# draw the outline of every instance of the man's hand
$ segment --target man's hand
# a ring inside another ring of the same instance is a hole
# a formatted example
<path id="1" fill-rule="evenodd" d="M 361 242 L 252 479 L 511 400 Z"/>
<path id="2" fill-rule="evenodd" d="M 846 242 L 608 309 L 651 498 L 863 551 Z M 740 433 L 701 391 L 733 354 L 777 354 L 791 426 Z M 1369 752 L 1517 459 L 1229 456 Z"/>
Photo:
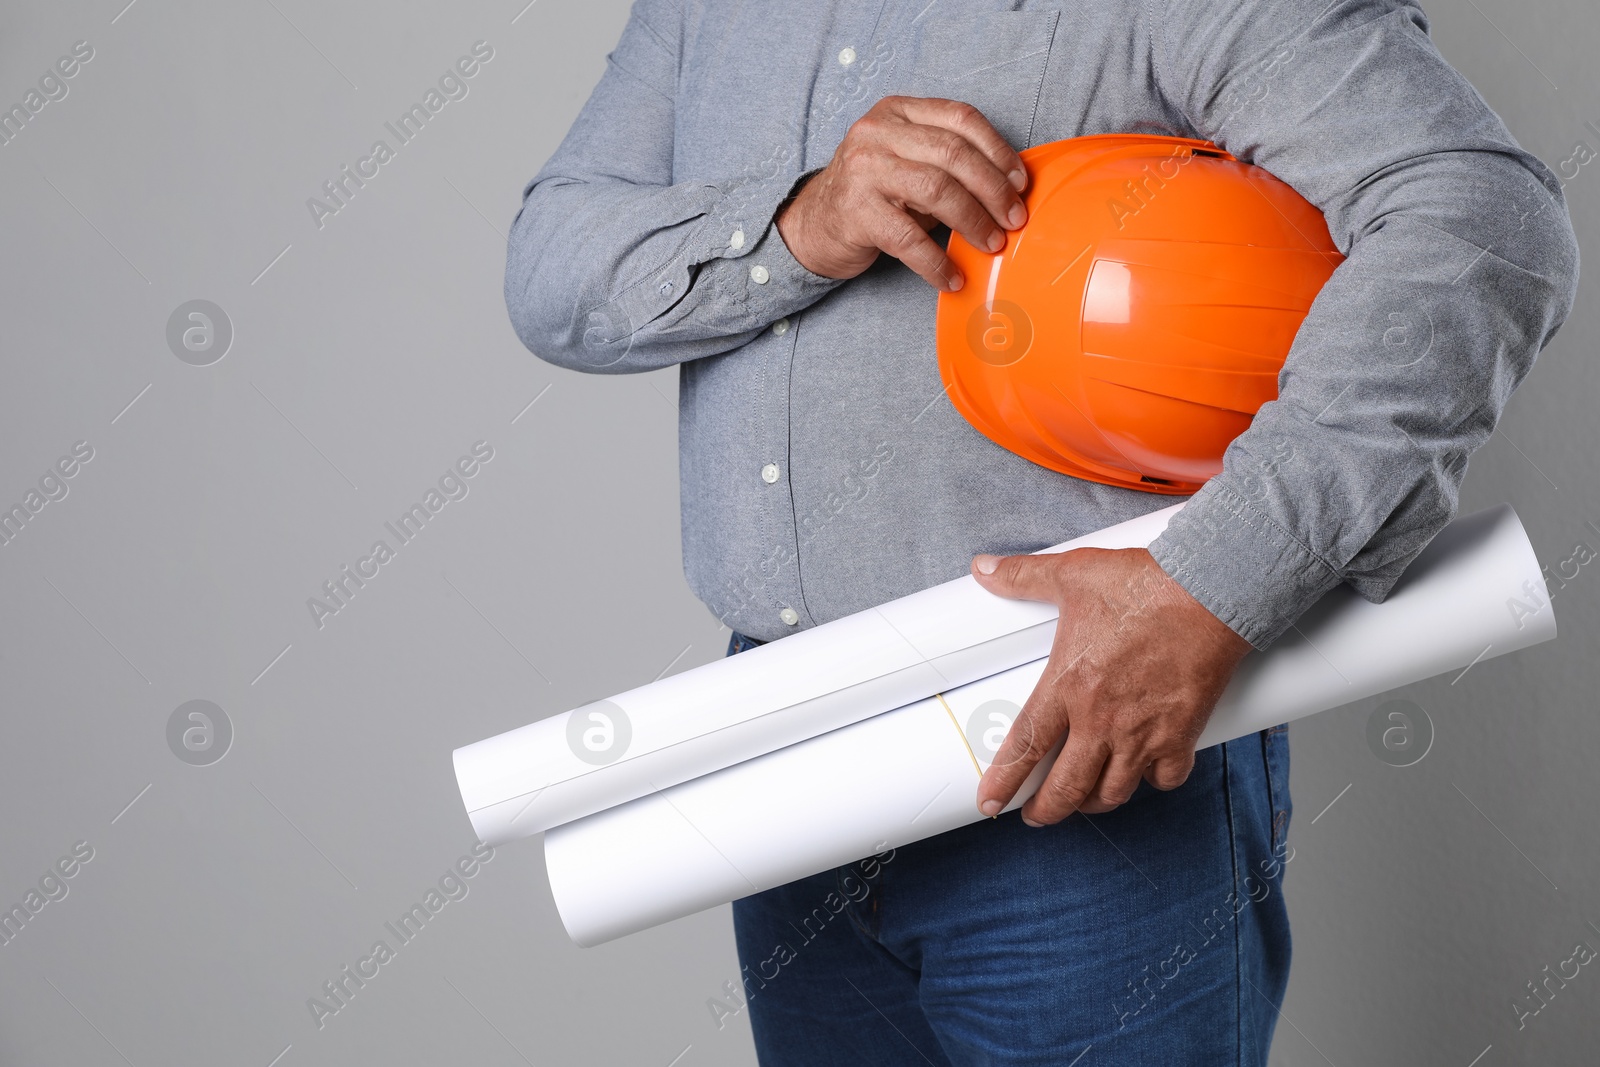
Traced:
<path id="1" fill-rule="evenodd" d="M 1227 681 L 1251 646 L 1171 579 L 1144 549 L 1078 549 L 1064 553 L 974 558 L 973 575 L 982 586 L 1000 596 L 1057 603 L 1060 617 L 1048 666 L 978 786 L 978 805 L 985 815 L 995 815 L 1010 801 L 1031 770 L 1066 733 L 1066 744 L 1037 793 L 1020 808 L 1029 825 L 1052 824 L 1079 810 L 1098 814 L 1127 802 L 1142 778 L 1163 791 L 1183 784 L 1193 768 L 1195 745 Z"/>
<path id="2" fill-rule="evenodd" d="M 927 233 L 941 222 L 962 235 L 976 248 L 997 251 L 1005 244 L 1004 230 L 1020 228 L 1027 218 L 1019 194 L 1028 179 L 1020 157 L 974 106 L 950 100 L 887 96 L 851 126 L 827 167 L 812 177 L 775 219 L 780 235 L 794 257 L 811 272 L 831 278 L 853 278 L 868 269 L 882 251 L 899 259 L 938 289 L 957 290 L 965 282 L 942 248 Z"/>

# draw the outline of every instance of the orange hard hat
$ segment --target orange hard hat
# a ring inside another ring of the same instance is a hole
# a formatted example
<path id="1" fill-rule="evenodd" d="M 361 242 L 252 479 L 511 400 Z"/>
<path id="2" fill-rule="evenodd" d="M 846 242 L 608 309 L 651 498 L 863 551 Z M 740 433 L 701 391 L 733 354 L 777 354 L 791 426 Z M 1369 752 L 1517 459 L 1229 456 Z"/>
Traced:
<path id="1" fill-rule="evenodd" d="M 1031 180 L 1024 197 L 1029 219 L 997 254 L 980 251 L 953 233 L 948 252 L 966 279 L 962 290 L 939 295 L 936 338 L 941 377 L 955 407 L 975 429 L 1006 449 L 1054 470 L 1093 481 L 1159 493 L 1188 494 L 1221 469 L 1225 447 L 1277 393 L 1277 378 L 1298 329 L 1320 288 L 1343 258 L 1335 249 L 1322 214 L 1284 182 L 1199 139 L 1120 134 L 1080 137 L 1041 145 L 1021 152 Z"/>

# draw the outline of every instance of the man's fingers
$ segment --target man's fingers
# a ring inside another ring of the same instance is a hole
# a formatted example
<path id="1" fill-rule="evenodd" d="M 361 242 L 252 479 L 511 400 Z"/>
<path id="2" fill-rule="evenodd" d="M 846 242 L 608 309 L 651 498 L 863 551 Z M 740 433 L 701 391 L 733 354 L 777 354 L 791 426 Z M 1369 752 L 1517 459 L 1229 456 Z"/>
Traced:
<path id="1" fill-rule="evenodd" d="M 1018 228 L 1026 219 L 1026 210 L 1021 199 L 1005 173 L 965 137 L 942 127 L 923 125 L 905 126 L 898 149 L 903 158 L 932 166 L 952 176 L 976 201 L 987 217 L 982 226 L 984 240 L 974 242 L 975 247 L 996 251 L 1000 245 L 987 242 L 991 235 L 1003 242 L 1003 230 Z M 974 236 L 969 227 L 944 217 L 946 223 L 972 241 Z"/>
<path id="2" fill-rule="evenodd" d="M 1142 759 L 1114 753 L 1105 765 L 1088 801 L 1080 808 L 1085 812 L 1093 814 L 1110 811 L 1127 802 L 1142 782 L 1146 762 Z"/>
<path id="3" fill-rule="evenodd" d="M 938 165 L 901 157 L 893 163 L 884 178 L 882 194 L 895 206 L 903 205 L 908 212 L 934 217 L 959 233 L 977 248 L 997 250 L 1004 243 L 1004 231 L 996 224 L 989 211 L 957 177 Z"/>
<path id="4" fill-rule="evenodd" d="M 1027 209 L 1017 194 L 1026 188 L 1027 174 L 1019 156 L 975 107 L 955 101 L 894 96 L 883 98 L 851 126 L 821 176 L 800 186 L 799 194 L 776 218 L 783 237 L 802 264 L 817 273 L 836 278 L 856 277 L 882 252 L 898 258 L 940 291 L 956 291 L 966 282 L 941 248 L 925 234 L 939 221 L 977 248 L 995 252 L 1004 246 L 1006 229 L 1021 226 Z"/>
<path id="5" fill-rule="evenodd" d="M 1046 737 L 1036 724 L 1037 716 L 1024 707 L 1013 724 L 980 781 L 977 794 L 978 808 L 986 815 L 995 816 L 1009 803 L 1033 769 L 1054 745 L 1054 737 Z"/>
<path id="6" fill-rule="evenodd" d="M 975 106 L 947 99 L 903 97 L 898 100 L 901 113 L 912 122 L 945 127 L 961 135 L 983 153 L 1000 173 L 1007 175 L 1009 183 L 1019 191 L 1026 187 L 1026 170 L 1018 154 Z"/>
<path id="7" fill-rule="evenodd" d="M 886 204 L 871 226 L 870 236 L 881 250 L 903 262 L 936 289 L 953 291 L 959 289 L 965 280 L 944 249 L 926 233 L 917 219 L 907 212 Z"/>
<path id="8" fill-rule="evenodd" d="M 1155 760 L 1144 770 L 1143 777 L 1156 788 L 1165 791 L 1176 788 L 1184 783 L 1191 773 L 1195 763 L 1195 756 L 1192 751 L 1185 757 L 1167 757 Z"/>
<path id="9" fill-rule="evenodd" d="M 1048 825 L 1058 822 L 1079 809 L 1091 798 L 1094 788 L 1111 753 L 1109 746 L 1105 741 L 1075 732 L 1069 734 L 1064 748 L 1039 789 L 1020 809 L 1024 821 L 1034 825 Z"/>

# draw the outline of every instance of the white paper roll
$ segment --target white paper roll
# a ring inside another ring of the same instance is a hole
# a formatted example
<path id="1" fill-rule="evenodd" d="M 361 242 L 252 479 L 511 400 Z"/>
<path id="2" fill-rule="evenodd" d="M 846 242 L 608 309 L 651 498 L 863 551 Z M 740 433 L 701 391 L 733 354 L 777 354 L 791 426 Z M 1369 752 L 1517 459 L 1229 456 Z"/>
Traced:
<path id="1" fill-rule="evenodd" d="M 701 776 L 1049 654 L 1057 612 L 1054 605 L 996 597 L 967 576 L 652 683 L 455 750 L 454 763 L 460 792 L 480 840 L 498 845 Z M 1182 505 L 1175 505 L 1044 550 L 1049 553 L 1081 547 L 1123 548 L 1148 546 Z"/>
<path id="2" fill-rule="evenodd" d="M 975 785 L 993 750 L 982 737 L 1006 705 L 978 710 L 992 700 L 1022 705 L 1046 665 L 1039 660 L 805 741 L 550 830 L 545 835 L 546 866 L 555 901 L 569 935 L 579 945 L 590 946 L 982 819 L 975 806 Z M 1268 651 L 1245 658 L 1198 743 L 1202 748 L 1550 639 L 1557 632 L 1537 559 L 1512 508 L 1503 506 L 1457 520 L 1437 536 L 1382 605 L 1370 604 L 1342 586 L 1323 599 Z M 1041 764 L 1012 804 L 1019 807 L 1046 773 Z"/>

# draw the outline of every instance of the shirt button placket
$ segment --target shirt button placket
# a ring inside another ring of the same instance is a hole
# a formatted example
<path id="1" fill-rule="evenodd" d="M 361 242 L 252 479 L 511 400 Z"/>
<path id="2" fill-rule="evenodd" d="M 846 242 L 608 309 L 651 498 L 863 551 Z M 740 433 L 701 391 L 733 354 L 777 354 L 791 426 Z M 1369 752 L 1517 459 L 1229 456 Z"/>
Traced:
<path id="1" fill-rule="evenodd" d="M 764 348 L 766 357 L 761 360 L 762 376 L 760 422 L 754 442 L 760 463 L 757 507 L 762 510 L 763 553 L 779 552 L 786 561 L 761 589 L 762 611 L 776 612 L 787 628 L 800 625 L 800 614 L 795 606 L 800 602 L 798 563 L 793 551 L 797 541 L 795 508 L 791 492 L 781 491 L 792 474 L 782 463 L 790 451 L 790 381 L 795 353 L 790 339 L 795 336 L 792 319 L 784 318 L 772 323 L 772 333 L 783 340 Z M 751 280 L 758 286 L 770 282 L 768 268 L 756 263 L 750 270 Z"/>

